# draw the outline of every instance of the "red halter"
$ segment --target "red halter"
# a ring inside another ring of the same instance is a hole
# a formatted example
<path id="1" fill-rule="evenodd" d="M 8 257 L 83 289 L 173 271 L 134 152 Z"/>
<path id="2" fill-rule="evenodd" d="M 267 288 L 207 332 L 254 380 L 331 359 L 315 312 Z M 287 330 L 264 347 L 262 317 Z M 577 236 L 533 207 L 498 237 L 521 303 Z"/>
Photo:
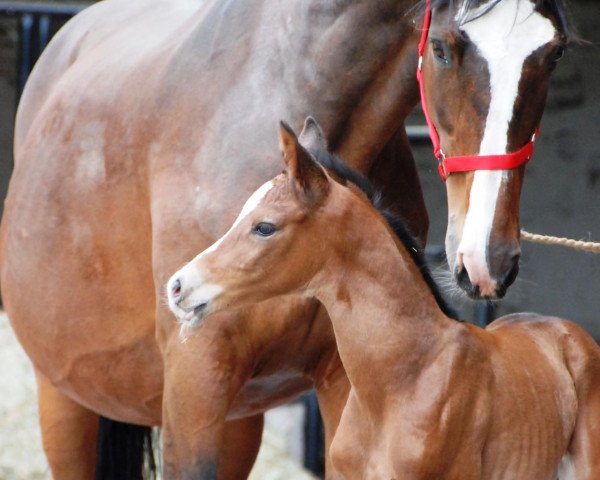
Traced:
<path id="1" fill-rule="evenodd" d="M 426 8 L 421 38 L 418 47 L 419 58 L 417 72 L 417 78 L 419 85 L 422 108 L 429 130 L 429 134 L 433 145 L 434 155 L 438 160 L 438 171 L 444 182 L 448 175 L 455 172 L 462 172 L 480 170 L 505 170 L 514 169 L 527 162 L 532 157 L 535 139 L 539 132 L 539 126 L 535 131 L 530 141 L 518 151 L 506 154 L 488 155 L 473 155 L 446 157 L 441 148 L 439 135 L 428 112 L 424 83 L 422 75 L 422 63 L 431 21 L 431 0 L 426 0 Z"/>

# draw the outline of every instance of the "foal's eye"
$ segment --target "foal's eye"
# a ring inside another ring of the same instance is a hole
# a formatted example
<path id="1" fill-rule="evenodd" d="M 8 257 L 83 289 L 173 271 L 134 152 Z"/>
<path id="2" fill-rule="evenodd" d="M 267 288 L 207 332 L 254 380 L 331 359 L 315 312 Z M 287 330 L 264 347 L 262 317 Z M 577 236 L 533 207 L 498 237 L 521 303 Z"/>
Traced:
<path id="1" fill-rule="evenodd" d="M 433 53 L 437 60 L 445 64 L 449 64 L 449 59 L 446 53 L 446 51 L 442 42 L 438 40 L 432 39 L 431 41 L 432 49 Z"/>
<path id="2" fill-rule="evenodd" d="M 266 222 L 262 222 L 257 224 L 253 227 L 253 233 L 263 237 L 267 237 L 272 235 L 276 232 L 276 228 L 273 224 Z"/>

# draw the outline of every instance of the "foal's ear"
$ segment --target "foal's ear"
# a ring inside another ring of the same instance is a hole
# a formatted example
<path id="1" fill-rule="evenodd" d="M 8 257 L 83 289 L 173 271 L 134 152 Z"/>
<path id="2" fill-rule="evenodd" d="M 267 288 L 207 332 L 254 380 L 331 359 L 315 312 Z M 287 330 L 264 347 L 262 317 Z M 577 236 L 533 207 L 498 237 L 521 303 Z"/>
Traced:
<path id="1" fill-rule="evenodd" d="M 313 117 L 308 116 L 305 120 L 303 129 L 299 137 L 299 141 L 301 145 L 308 149 L 324 150 L 327 151 L 328 147 L 323 130 Z"/>
<path id="2" fill-rule="evenodd" d="M 300 143 L 295 133 L 287 123 L 280 121 L 279 136 L 280 148 L 283 154 L 284 160 L 287 167 L 286 173 L 297 192 L 301 195 L 303 200 L 307 201 L 311 206 L 319 203 L 326 195 L 328 191 L 329 185 L 327 178 L 322 167 L 318 165 L 309 153 Z"/>

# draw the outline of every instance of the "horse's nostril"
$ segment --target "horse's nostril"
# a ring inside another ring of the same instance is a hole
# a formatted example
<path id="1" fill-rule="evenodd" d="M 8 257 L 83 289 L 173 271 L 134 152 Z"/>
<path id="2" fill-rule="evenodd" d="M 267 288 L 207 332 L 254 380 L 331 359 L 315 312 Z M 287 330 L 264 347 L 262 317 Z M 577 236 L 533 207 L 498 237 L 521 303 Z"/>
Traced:
<path id="1" fill-rule="evenodd" d="M 503 296 L 506 290 L 515 280 L 518 274 L 519 270 L 519 263 L 520 255 L 516 255 L 511 258 L 511 266 L 500 283 L 503 289 Z"/>
<path id="2" fill-rule="evenodd" d="M 181 294 L 181 283 L 179 279 L 178 279 L 173 282 L 173 283 L 171 287 L 171 296 L 175 299 L 179 298 Z"/>
<path id="3" fill-rule="evenodd" d="M 460 267 L 455 269 L 454 273 L 457 284 L 470 298 L 478 298 L 479 294 L 479 287 L 473 285 L 470 279 L 466 268 Z"/>

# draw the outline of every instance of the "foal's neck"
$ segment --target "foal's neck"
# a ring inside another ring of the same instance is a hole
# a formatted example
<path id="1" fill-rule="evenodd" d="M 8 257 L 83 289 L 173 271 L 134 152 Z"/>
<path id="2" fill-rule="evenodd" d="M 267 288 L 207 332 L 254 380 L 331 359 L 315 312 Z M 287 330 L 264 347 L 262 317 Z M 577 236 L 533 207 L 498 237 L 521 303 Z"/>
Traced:
<path id="1" fill-rule="evenodd" d="M 406 250 L 397 240 L 382 217 L 376 222 L 360 220 L 360 213 L 354 207 L 350 215 L 355 216 L 355 227 L 348 229 L 358 234 L 346 239 L 339 237 L 340 244 L 350 244 L 348 257 L 340 254 L 331 259 L 333 265 L 323 270 L 334 273 L 325 273 L 320 282 L 316 296 L 325 306 L 331 318 L 341 358 L 352 384 L 358 393 L 380 389 L 383 383 L 386 392 L 393 388 L 406 386 L 406 382 L 397 379 L 416 378 L 428 359 L 441 348 L 446 338 L 445 332 L 450 332 L 458 323 L 443 314 L 432 292 Z"/>

